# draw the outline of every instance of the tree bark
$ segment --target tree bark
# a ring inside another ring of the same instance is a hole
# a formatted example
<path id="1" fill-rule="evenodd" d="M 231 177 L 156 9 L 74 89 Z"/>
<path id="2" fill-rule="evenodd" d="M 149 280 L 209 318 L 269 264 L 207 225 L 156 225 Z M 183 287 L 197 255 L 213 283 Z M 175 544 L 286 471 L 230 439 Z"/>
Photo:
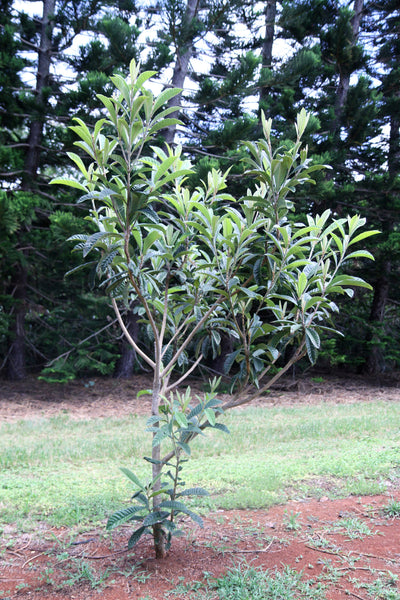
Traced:
<path id="1" fill-rule="evenodd" d="M 16 267 L 15 276 L 12 283 L 14 288 L 12 294 L 14 301 L 14 320 L 9 333 L 9 346 L 6 363 L 6 374 L 8 379 L 14 381 L 23 380 L 26 376 L 25 343 L 25 321 L 26 309 L 27 287 L 27 272 L 25 267 L 20 265 Z"/>
<path id="2" fill-rule="evenodd" d="M 44 119 L 46 108 L 44 100 L 44 91 L 49 82 L 50 70 L 52 54 L 51 47 L 52 43 L 51 39 L 53 26 L 52 20 L 55 10 L 55 0 L 44 0 L 41 24 L 40 41 L 39 45 L 35 95 L 36 95 L 37 115 L 32 121 L 30 125 L 28 140 L 28 150 L 25 158 L 24 175 L 22 184 L 23 190 L 31 189 L 39 167 L 42 137 L 43 137 Z"/>
<path id="3" fill-rule="evenodd" d="M 264 13 L 265 17 L 265 36 L 262 47 L 262 68 L 266 68 L 271 69 L 272 65 L 272 55 L 275 32 L 276 10 L 276 0 L 267 0 Z M 260 108 L 262 108 L 263 101 L 267 100 L 268 92 L 267 88 L 261 87 L 260 91 L 259 102 Z"/>
<path id="4" fill-rule="evenodd" d="M 369 319 L 370 331 L 367 337 L 367 341 L 370 342 L 370 349 L 365 367 L 366 372 L 370 374 L 378 374 L 382 372 L 385 367 L 382 349 L 379 333 L 384 321 L 387 302 L 389 297 L 390 284 L 390 280 L 392 269 L 392 262 L 387 258 L 383 257 L 382 262 L 381 274 L 374 286 L 374 292 Z M 398 114 L 391 115 L 390 126 L 389 143 L 388 164 L 389 184 L 391 185 L 397 176 L 399 171 L 400 163 L 400 119 Z M 394 221 L 386 223 L 386 227 L 382 227 L 386 234 L 390 233 L 394 228 Z"/>
<path id="5" fill-rule="evenodd" d="M 24 162 L 24 172 L 21 184 L 21 188 L 26 191 L 33 191 L 35 186 L 34 182 L 38 172 L 43 134 L 43 115 L 46 109 L 44 105 L 44 91 L 49 81 L 51 58 L 51 36 L 52 30 L 51 17 L 54 13 L 55 7 L 55 0 L 44 0 L 41 29 L 35 92 L 36 96 L 37 114 L 30 124 L 27 151 Z M 26 377 L 25 357 L 26 353 L 26 340 L 25 323 L 27 299 L 27 284 L 28 274 L 25 266 L 21 264 L 16 268 L 14 284 L 15 292 L 14 297 L 16 301 L 14 326 L 10 334 L 11 345 L 9 346 L 6 371 L 8 379 L 15 380 L 20 380 Z"/>
<path id="6" fill-rule="evenodd" d="M 338 86 L 335 99 L 334 114 L 335 115 L 330 127 L 333 138 L 336 141 L 340 139 L 340 130 L 342 125 L 344 109 L 347 101 L 350 84 L 351 71 L 348 69 L 340 69 Z M 354 46 L 358 41 L 360 25 L 362 15 L 364 0 L 354 0 L 354 15 L 351 22 L 352 33 L 351 46 Z"/>
<path id="7" fill-rule="evenodd" d="M 199 4 L 199 0 L 188 0 L 186 7 L 184 19 L 181 27 L 184 32 L 185 28 L 188 32 L 185 36 L 184 33 L 181 42 L 175 41 L 176 47 L 176 56 L 171 85 L 172 87 L 183 88 L 186 77 L 188 73 L 189 63 L 193 53 L 193 37 L 190 33 L 191 24 L 198 12 Z M 174 143 L 176 131 L 176 125 L 170 125 L 164 132 L 165 143 L 169 145 Z M 182 93 L 170 100 L 167 106 L 180 106 L 182 97 Z M 179 109 L 169 115 L 170 118 L 179 118 Z"/>
<path id="8" fill-rule="evenodd" d="M 124 379 L 132 377 L 135 363 L 136 361 L 136 353 L 131 344 L 127 341 L 124 335 L 121 344 L 121 355 L 116 364 L 114 374 L 114 378 L 124 378 Z M 134 305 L 131 305 L 127 313 L 125 321 L 127 329 L 131 337 L 137 342 L 139 333 L 138 315 L 133 312 Z"/>

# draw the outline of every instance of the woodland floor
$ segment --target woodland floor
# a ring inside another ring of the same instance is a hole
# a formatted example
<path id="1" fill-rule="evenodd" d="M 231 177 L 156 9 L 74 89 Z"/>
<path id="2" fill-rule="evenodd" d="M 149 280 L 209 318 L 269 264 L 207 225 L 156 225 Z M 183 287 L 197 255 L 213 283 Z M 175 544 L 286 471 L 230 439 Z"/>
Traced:
<path id="1" fill-rule="evenodd" d="M 208 590 L 202 594 L 201 585 L 242 562 L 273 572 L 275 568 L 282 570 L 286 564 L 302 574 L 303 580 L 326 585 L 326 600 L 363 599 L 399 600 L 400 594 L 397 578 L 400 574 L 400 516 L 390 516 L 385 509 L 391 503 L 400 503 L 400 486 L 393 485 L 386 494 L 367 497 L 351 497 L 344 499 L 306 498 L 264 510 L 217 511 L 208 515 L 203 530 L 190 523 L 184 523 L 185 536 L 175 540 L 166 560 L 155 560 L 148 540 L 139 543 L 132 552 L 125 550 L 129 527 L 106 537 L 103 529 L 79 532 L 63 529 L 48 529 L 40 523 L 36 534 L 15 534 L 10 544 L 11 525 L 5 542 L 0 542 L 0 599 L 63 600 L 134 600 L 152 600 L 201 598 L 211 600 L 218 597 Z M 17 383 L 0 382 L 0 421 L 50 416 L 65 411 L 74 418 L 83 419 L 130 413 L 147 413 L 148 400 L 136 399 L 136 392 L 149 386 L 145 378 L 136 378 L 128 382 L 98 379 L 71 383 L 64 386 L 52 386 L 33 380 Z M 393 380 L 389 386 L 359 378 L 324 377 L 323 382 L 316 378 L 303 379 L 299 384 L 287 381 L 283 389 L 277 390 L 258 402 L 268 404 L 364 402 L 370 400 L 400 401 L 400 383 Z"/>

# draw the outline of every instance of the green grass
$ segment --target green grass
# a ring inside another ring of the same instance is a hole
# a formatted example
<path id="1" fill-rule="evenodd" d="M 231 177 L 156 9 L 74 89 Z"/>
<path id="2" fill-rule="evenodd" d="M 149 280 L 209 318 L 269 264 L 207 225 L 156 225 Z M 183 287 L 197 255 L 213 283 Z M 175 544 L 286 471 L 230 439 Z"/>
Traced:
<path id="1" fill-rule="evenodd" d="M 211 491 L 211 497 L 205 501 L 204 507 L 239 508 L 264 507 L 291 497 L 375 493 L 383 490 L 387 479 L 400 477 L 400 403 L 369 402 L 364 404 L 248 408 L 229 413 L 225 419 L 232 435 L 226 435 L 216 431 L 195 440 L 192 446 L 192 460 L 185 466 L 184 477 L 188 486 L 201 485 Z M 140 457 L 151 452 L 149 435 L 143 431 L 145 419 L 133 416 L 122 419 L 113 418 L 78 421 L 64 414 L 57 417 L 3 424 L 0 428 L 0 522 L 17 522 L 21 529 L 33 527 L 36 520 L 42 519 L 53 525 L 73 525 L 100 521 L 130 498 L 132 491 L 129 483 L 119 470 L 120 465 L 128 467 L 142 477 L 149 473 L 149 467 Z"/>
<path id="2" fill-rule="evenodd" d="M 179 598 L 185 597 L 190 600 L 239 600 L 327 600 L 324 591 L 325 586 L 320 582 L 304 579 L 302 574 L 286 566 L 283 570 L 265 571 L 252 567 L 245 562 L 230 569 L 223 577 L 213 580 L 211 579 L 205 589 L 196 582 L 190 585 L 181 584 L 165 595 L 170 599 L 179 596 Z"/>

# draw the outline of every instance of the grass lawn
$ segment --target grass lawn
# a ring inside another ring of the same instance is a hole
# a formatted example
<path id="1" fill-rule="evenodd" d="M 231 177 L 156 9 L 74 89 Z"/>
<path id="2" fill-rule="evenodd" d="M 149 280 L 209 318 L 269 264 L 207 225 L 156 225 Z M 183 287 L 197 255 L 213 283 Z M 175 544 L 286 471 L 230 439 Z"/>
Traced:
<path id="1" fill-rule="evenodd" d="M 197 501 L 196 509 L 206 511 L 210 508 L 261 508 L 291 498 L 310 496 L 340 496 L 375 493 L 385 490 L 388 484 L 400 476 L 400 402 L 369 402 L 353 404 L 331 404 L 249 408 L 230 412 L 224 421 L 230 430 L 230 435 L 215 431 L 192 442 L 192 458 L 185 468 L 184 477 L 188 486 L 201 485 L 211 492 L 210 498 Z M 151 470 L 141 457 L 150 454 L 150 437 L 144 431 L 146 418 L 139 417 L 75 420 L 65 414 L 55 417 L 0 425 L 0 525 L 16 521 L 21 531 L 34 528 L 36 520 L 44 520 L 51 525 L 82 525 L 103 521 L 111 512 L 127 503 L 134 490 L 119 470 L 120 466 L 128 467 L 142 478 Z"/>

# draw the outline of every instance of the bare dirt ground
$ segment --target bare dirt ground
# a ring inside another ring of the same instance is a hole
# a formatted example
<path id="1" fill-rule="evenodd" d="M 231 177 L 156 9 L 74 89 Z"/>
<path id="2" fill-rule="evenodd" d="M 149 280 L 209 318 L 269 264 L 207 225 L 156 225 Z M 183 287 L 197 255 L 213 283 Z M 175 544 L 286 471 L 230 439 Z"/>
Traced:
<path id="1" fill-rule="evenodd" d="M 338 500 L 310 498 L 265 510 L 239 511 L 219 511 L 207 516 L 203 530 L 190 523 L 184 523 L 185 536 L 175 540 L 167 558 L 162 560 L 154 560 L 150 540 L 143 541 L 132 551 L 125 550 L 130 527 L 107 536 L 104 530 L 76 531 L 38 527 L 37 533 L 8 535 L 0 546 L 0 599 L 43 600 L 116 600 L 213 599 L 218 597 L 213 591 L 202 591 L 202 585 L 244 561 L 263 570 L 283 569 L 285 565 L 302 573 L 302 578 L 315 588 L 325 585 L 324 597 L 328 600 L 400 600 L 400 515 L 387 507 L 400 507 L 400 489 L 392 487 L 390 493 L 369 497 L 352 497 Z M 148 399 L 135 399 L 138 390 L 149 387 L 145 377 L 129 381 L 96 380 L 74 382 L 64 386 L 50 386 L 33 379 L 19 384 L 2 383 L 0 390 L 0 421 L 5 421 L 66 413 L 78 419 L 148 412 Z M 389 386 L 359 378 L 337 378 L 324 376 L 323 381 L 316 377 L 305 379 L 294 385 L 291 381 L 258 402 L 267 404 L 364 402 L 369 400 L 400 401 L 400 383 L 394 379 Z M 313 598 L 311 594 L 300 598 Z"/>

